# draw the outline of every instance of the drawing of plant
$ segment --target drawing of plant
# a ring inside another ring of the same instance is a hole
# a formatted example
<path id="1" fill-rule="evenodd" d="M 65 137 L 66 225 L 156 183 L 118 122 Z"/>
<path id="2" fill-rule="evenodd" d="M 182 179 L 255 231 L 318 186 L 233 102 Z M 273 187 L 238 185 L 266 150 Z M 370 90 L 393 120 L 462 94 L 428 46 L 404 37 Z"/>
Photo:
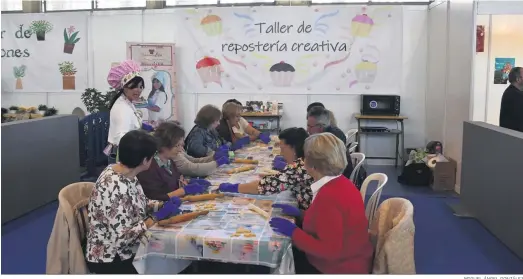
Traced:
<path id="1" fill-rule="evenodd" d="M 16 89 L 23 89 L 22 79 L 25 75 L 26 66 L 24 65 L 22 65 L 18 67 L 13 67 L 14 78 L 15 77 L 16 79 Z"/>
<path id="2" fill-rule="evenodd" d="M 73 26 L 68 27 L 70 28 L 64 28 L 64 33 L 63 31 L 64 39 L 64 53 L 71 54 L 73 53 L 74 47 L 76 43 L 81 39 L 76 37 L 78 36 L 79 31 L 75 31 L 75 27 Z"/>
<path id="3" fill-rule="evenodd" d="M 36 21 L 32 21 L 29 27 L 29 28 L 32 32 L 32 33 L 36 34 L 37 41 L 45 41 L 45 34 L 50 32 L 53 28 L 53 25 L 49 22 L 45 20 L 38 20 Z"/>
<path id="4" fill-rule="evenodd" d="M 62 74 L 63 88 L 63 90 L 74 90 L 75 88 L 75 75 L 77 71 L 77 70 L 74 66 L 73 62 L 68 61 L 64 61 L 64 62 L 58 64 L 60 73 Z"/>

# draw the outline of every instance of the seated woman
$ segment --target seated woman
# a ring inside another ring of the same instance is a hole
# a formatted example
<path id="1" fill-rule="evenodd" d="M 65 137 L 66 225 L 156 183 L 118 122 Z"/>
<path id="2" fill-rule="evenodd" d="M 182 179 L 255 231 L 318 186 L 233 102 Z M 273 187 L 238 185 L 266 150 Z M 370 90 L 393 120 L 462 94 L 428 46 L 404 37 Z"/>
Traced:
<path id="1" fill-rule="evenodd" d="M 185 141 L 185 149 L 190 156 L 197 158 L 205 157 L 211 155 L 213 151 L 218 149 L 220 146 L 230 144 L 219 136 L 216 130 L 217 127 L 221 118 L 221 111 L 216 107 L 212 105 L 204 105 L 199 111 L 194 122 L 196 124 L 189 133 Z"/>
<path id="2" fill-rule="evenodd" d="M 313 194 L 313 200 L 309 208 L 304 214 L 302 228 L 298 228 L 295 224 L 286 219 L 276 217 L 271 219 L 270 224 L 274 231 L 292 238 L 296 274 L 324 273 L 329 274 L 366 274 L 370 271 L 373 249 L 369 239 L 364 204 L 360 193 L 349 179 L 341 175 L 346 165 L 345 146 L 343 142 L 330 133 L 321 133 L 310 136 L 305 143 L 305 167 L 315 182 L 311 186 Z M 296 208 L 289 205 L 276 204 L 272 207 L 282 208 L 282 213 L 296 217 L 301 217 L 302 213 Z"/>
<path id="3" fill-rule="evenodd" d="M 214 172 L 219 166 L 230 163 L 228 156 L 228 152 L 223 150 L 219 150 L 212 152 L 212 154 L 208 156 L 200 158 L 195 158 L 187 154 L 183 149 L 175 155 L 175 156 L 171 158 L 180 174 L 184 176 L 195 177 L 204 177 L 208 176 Z M 185 131 L 181 125 L 178 121 L 170 121 L 180 127 L 183 131 L 182 139 L 185 135 Z"/>
<path id="4" fill-rule="evenodd" d="M 201 180 L 191 180 L 188 185 L 183 186 L 183 178 L 180 176 L 185 173 L 180 173 L 172 159 L 179 155 L 178 154 L 183 153 L 183 139 L 185 135 L 185 131 L 181 127 L 171 121 L 161 123 L 154 132 L 154 137 L 156 141 L 158 150 L 154 155 L 151 165 L 149 169 L 137 175 L 146 196 L 151 199 L 166 201 L 175 196 L 179 197 L 187 194 L 191 195 L 204 192 L 210 184 Z"/>
<path id="5" fill-rule="evenodd" d="M 229 142 L 233 143 L 234 146 L 233 149 L 238 149 L 245 145 L 250 143 L 250 138 L 241 134 L 237 134 L 233 132 L 233 127 L 238 126 L 239 121 L 240 117 L 241 107 L 235 103 L 230 102 L 224 104 L 222 110 L 222 118 L 217 128 L 218 134 L 224 139 Z"/>
<path id="6" fill-rule="evenodd" d="M 289 189 L 297 199 L 300 209 L 305 210 L 308 208 L 312 200 L 312 193 L 311 186 L 313 179 L 308 174 L 304 167 L 303 156 L 304 155 L 303 146 L 305 141 L 308 136 L 307 132 L 302 128 L 288 128 L 279 135 L 281 151 L 284 163 L 279 158 L 275 158 L 274 165 L 276 166 L 283 163 L 283 167 L 279 174 L 264 177 L 260 180 L 256 180 L 248 183 L 240 184 L 223 183 L 219 186 L 219 190 L 223 192 L 236 192 L 248 194 L 263 194 L 268 195 L 278 193 Z"/>
<path id="7" fill-rule="evenodd" d="M 263 141 L 267 143 L 271 140 L 268 134 L 266 134 L 262 133 L 250 125 L 249 125 L 248 121 L 243 118 L 244 117 L 239 116 L 239 119 L 237 124 L 232 126 L 232 132 L 236 135 L 237 139 L 245 136 L 249 136 L 250 141 L 253 141 L 259 138 Z M 234 103 L 240 106 L 240 110 L 243 106 L 242 103 L 235 99 L 229 99 L 224 103 L 224 107 L 226 103 Z M 224 110 L 223 108 L 222 111 Z"/>
<path id="8" fill-rule="evenodd" d="M 156 144 L 154 138 L 143 131 L 135 130 L 125 134 L 119 141 L 119 163 L 107 166 L 101 174 L 96 182 L 88 204 L 89 229 L 87 233 L 86 259 L 88 269 L 92 272 L 98 274 L 137 274 L 132 263 L 141 238 L 148 229 L 154 225 L 157 221 L 179 213 L 180 198 L 174 197 L 165 202 L 152 201 L 146 198 L 136 175 L 149 168 L 156 150 Z"/>

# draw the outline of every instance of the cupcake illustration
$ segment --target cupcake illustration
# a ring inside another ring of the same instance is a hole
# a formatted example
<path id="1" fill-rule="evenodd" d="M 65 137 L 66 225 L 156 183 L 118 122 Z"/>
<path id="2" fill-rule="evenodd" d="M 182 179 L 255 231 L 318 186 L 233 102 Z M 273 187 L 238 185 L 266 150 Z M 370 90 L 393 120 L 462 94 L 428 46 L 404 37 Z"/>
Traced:
<path id="1" fill-rule="evenodd" d="M 374 21 L 366 14 L 359 14 L 352 19 L 351 28 L 351 32 L 354 37 L 366 37 L 369 35 L 374 24 Z"/>
<path id="2" fill-rule="evenodd" d="M 222 32 L 222 20 L 219 16 L 212 14 L 205 16 L 201 21 L 200 24 L 204 32 L 209 36 L 216 36 L 221 34 Z"/>
<path id="3" fill-rule="evenodd" d="M 149 243 L 149 247 L 150 247 L 152 251 L 159 252 L 164 251 L 165 249 L 165 244 L 159 241 L 150 241 Z"/>
<path id="4" fill-rule="evenodd" d="M 378 51 L 374 47 L 370 47 L 367 53 L 362 56 L 362 61 L 355 66 L 355 73 L 358 83 L 370 83 L 374 82 L 377 74 L 378 62 L 377 53 L 372 53 Z"/>
<path id="5" fill-rule="evenodd" d="M 218 254 L 224 247 L 226 243 L 221 241 L 205 241 L 205 243 L 210 250 L 211 248 L 212 253 L 214 254 Z"/>
<path id="6" fill-rule="evenodd" d="M 251 243 L 247 243 L 243 245 L 241 252 L 240 259 L 242 260 L 246 260 L 250 258 L 250 256 L 254 251 L 254 245 Z"/>
<path id="7" fill-rule="evenodd" d="M 286 87 L 290 86 L 294 78 L 295 74 L 295 69 L 292 65 L 288 64 L 283 61 L 273 65 L 269 70 L 270 72 L 271 78 L 275 86 L 282 87 Z"/>
<path id="8" fill-rule="evenodd" d="M 223 70 L 221 63 L 218 59 L 211 57 L 205 57 L 198 61 L 196 65 L 196 69 L 203 83 L 204 87 L 206 87 L 208 83 L 214 82 L 222 86 L 221 77 Z"/>
<path id="9" fill-rule="evenodd" d="M 358 82 L 363 83 L 371 83 L 375 80 L 377 73 L 377 65 L 378 64 L 367 61 L 363 60 L 363 61 L 356 65 L 355 68 L 355 74 L 358 81 Z"/>

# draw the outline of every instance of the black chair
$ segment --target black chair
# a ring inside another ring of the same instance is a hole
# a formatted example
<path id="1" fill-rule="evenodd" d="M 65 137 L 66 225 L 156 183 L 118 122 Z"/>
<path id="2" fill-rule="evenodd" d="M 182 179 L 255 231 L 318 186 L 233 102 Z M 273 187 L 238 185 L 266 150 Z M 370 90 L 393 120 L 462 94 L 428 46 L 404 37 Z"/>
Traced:
<path id="1" fill-rule="evenodd" d="M 82 176 L 82 180 L 87 180 L 92 177 L 97 178 L 100 172 L 98 168 L 107 166 L 107 157 L 103 152 L 109 141 L 107 141 L 109 128 L 109 112 L 97 112 L 99 113 L 90 114 L 79 121 L 80 157 L 80 165 L 86 168 L 86 173 Z"/>

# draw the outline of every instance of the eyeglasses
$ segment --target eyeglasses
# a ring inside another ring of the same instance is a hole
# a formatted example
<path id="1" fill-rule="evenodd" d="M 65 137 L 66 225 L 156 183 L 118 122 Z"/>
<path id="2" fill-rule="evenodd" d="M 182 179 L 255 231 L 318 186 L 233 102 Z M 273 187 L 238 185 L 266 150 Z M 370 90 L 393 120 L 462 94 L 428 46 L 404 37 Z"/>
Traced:
<path id="1" fill-rule="evenodd" d="M 309 128 L 321 127 L 323 125 L 319 124 L 314 124 L 316 125 L 307 125 L 308 129 Z"/>

